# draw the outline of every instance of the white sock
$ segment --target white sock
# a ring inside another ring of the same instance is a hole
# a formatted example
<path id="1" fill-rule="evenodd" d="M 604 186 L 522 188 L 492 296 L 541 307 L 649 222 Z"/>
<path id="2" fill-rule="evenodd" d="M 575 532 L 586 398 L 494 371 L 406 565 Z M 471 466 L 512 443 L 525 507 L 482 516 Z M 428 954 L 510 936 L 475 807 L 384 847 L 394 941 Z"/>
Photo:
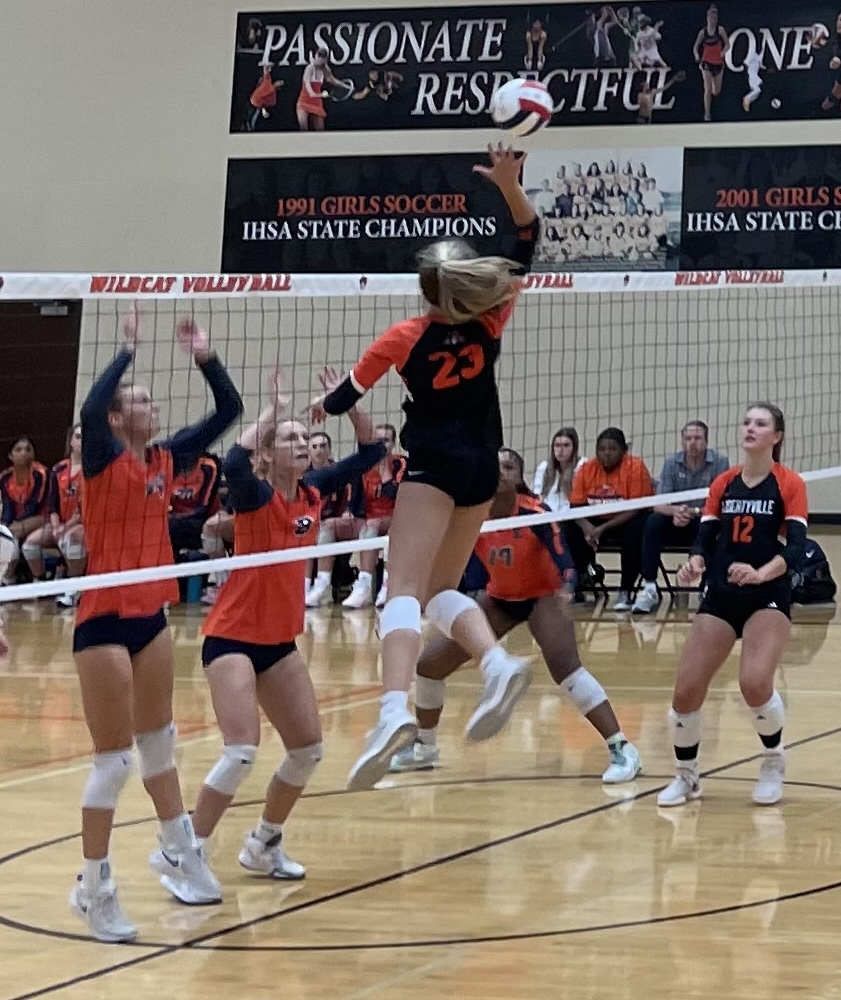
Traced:
<path id="1" fill-rule="evenodd" d="M 621 730 L 619 732 L 606 739 L 606 743 L 609 749 L 615 746 L 620 749 L 629 742 Z"/>
<path id="2" fill-rule="evenodd" d="M 101 884 L 110 881 L 111 876 L 110 861 L 108 857 L 101 859 L 83 859 L 82 884 L 86 891 L 91 892 L 95 892 Z"/>
<path id="3" fill-rule="evenodd" d="M 171 820 L 161 820 L 161 836 L 165 845 L 183 850 L 195 848 L 197 845 L 191 819 L 185 812 Z"/>
<path id="4" fill-rule="evenodd" d="M 657 591 L 657 586 L 656 581 L 643 580 L 645 590 Z"/>
<path id="5" fill-rule="evenodd" d="M 331 580 L 331 571 L 318 571 L 316 579 L 316 583 L 321 582 L 329 583 Z"/>
<path id="6" fill-rule="evenodd" d="M 400 691 L 386 691 L 381 698 L 381 715 L 401 709 L 408 712 L 408 692 Z"/>
<path id="7" fill-rule="evenodd" d="M 370 572 L 364 571 L 360 571 L 358 576 L 357 583 L 364 583 L 370 586 L 372 575 Z"/>
<path id="8" fill-rule="evenodd" d="M 253 831 L 253 836 L 265 845 L 276 838 L 282 837 L 282 824 L 269 823 L 262 818 L 259 826 Z"/>
<path id="9" fill-rule="evenodd" d="M 483 656 L 480 665 L 483 674 L 487 675 L 488 671 L 492 672 L 499 669 L 504 661 L 508 658 L 505 650 L 500 645 L 496 645 Z"/>
<path id="10" fill-rule="evenodd" d="M 437 746 L 437 727 L 428 729 L 418 728 L 418 740 L 422 745 L 433 747 Z"/>

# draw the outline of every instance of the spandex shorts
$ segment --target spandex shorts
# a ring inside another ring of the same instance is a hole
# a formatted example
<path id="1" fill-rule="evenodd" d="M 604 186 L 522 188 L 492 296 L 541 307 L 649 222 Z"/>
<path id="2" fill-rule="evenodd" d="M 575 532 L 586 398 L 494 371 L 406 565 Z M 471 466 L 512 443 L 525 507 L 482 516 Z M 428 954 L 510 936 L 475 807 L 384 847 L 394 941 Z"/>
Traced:
<path id="1" fill-rule="evenodd" d="M 247 657 L 251 662 L 256 675 L 264 672 L 294 652 L 297 648 L 295 641 L 276 644 L 257 644 L 231 639 L 211 636 L 207 636 L 204 640 L 202 648 L 202 665 L 207 668 L 212 662 L 220 657 L 228 655 L 241 655 Z"/>
<path id="2" fill-rule="evenodd" d="M 742 592 L 725 591 L 709 588 L 705 590 L 697 613 L 712 616 L 722 620 L 732 627 L 738 639 L 742 638 L 745 626 L 751 617 L 760 610 L 777 610 L 790 619 L 791 615 L 791 588 L 776 588 L 770 591 L 758 588 L 752 593 L 750 587 L 745 587 Z"/>
<path id="3" fill-rule="evenodd" d="M 471 507 L 486 503 L 492 499 L 496 492 L 499 480 L 499 460 L 497 450 L 467 450 L 457 455 L 419 449 L 410 449 L 404 483 L 418 483 L 433 486 L 452 498 L 456 507 Z"/>
<path id="4" fill-rule="evenodd" d="M 94 617 L 76 626 L 73 638 L 73 653 L 79 653 L 91 648 L 106 646 L 117 646 L 124 647 L 132 657 L 141 652 L 168 626 L 163 608 L 153 615 L 144 617 L 124 617 L 114 614 Z"/>
<path id="5" fill-rule="evenodd" d="M 701 68 L 705 71 L 709 72 L 713 77 L 718 77 L 723 71 L 723 64 L 711 63 L 702 60 L 701 64 Z"/>
<path id="6" fill-rule="evenodd" d="M 529 619 L 539 599 L 533 598 L 515 601 L 505 600 L 499 598 L 491 597 L 494 605 L 505 614 L 519 623 L 524 623 Z"/>

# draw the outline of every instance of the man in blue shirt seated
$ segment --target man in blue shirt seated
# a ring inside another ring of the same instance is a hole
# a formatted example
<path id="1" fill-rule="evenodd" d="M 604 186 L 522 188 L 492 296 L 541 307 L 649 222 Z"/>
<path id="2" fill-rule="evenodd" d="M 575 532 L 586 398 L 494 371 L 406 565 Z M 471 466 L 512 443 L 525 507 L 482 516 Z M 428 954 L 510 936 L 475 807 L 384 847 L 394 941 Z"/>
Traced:
<path id="1" fill-rule="evenodd" d="M 638 593 L 632 611 L 636 614 L 648 614 L 657 608 L 660 600 L 656 582 L 661 554 L 665 547 L 684 547 L 688 551 L 694 542 L 699 528 L 703 502 L 699 500 L 693 505 L 667 505 L 656 507 L 649 516 L 644 529 L 641 570 L 644 584 Z M 708 447 L 709 428 L 701 420 L 693 420 L 682 429 L 683 450 L 667 458 L 664 464 L 657 490 L 661 494 L 708 488 L 715 478 L 731 466 L 727 456 Z"/>

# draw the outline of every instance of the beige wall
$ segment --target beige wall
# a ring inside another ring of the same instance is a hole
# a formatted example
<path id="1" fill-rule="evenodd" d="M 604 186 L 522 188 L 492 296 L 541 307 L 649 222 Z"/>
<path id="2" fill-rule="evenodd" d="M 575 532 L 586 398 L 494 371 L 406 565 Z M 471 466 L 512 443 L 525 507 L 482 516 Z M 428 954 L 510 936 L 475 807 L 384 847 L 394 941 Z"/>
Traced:
<path id="1" fill-rule="evenodd" d="M 229 156 L 338 155 L 371 147 L 382 153 L 481 149 L 492 135 L 482 131 L 312 135 L 229 135 L 227 130 L 237 4 L 229 0 L 84 3 L 62 0 L 30 0 L 25 4 L 5 4 L 0 40 L 0 134 L 4 138 L 0 155 L 0 271 L 216 271 L 220 257 L 226 163 Z M 589 451 L 596 429 L 607 423 L 623 424 L 640 452 L 657 467 L 685 416 L 696 413 L 709 416 L 718 442 L 733 448 L 732 424 L 747 396 L 774 394 L 794 415 L 795 437 L 790 454 L 810 467 L 837 463 L 837 382 L 822 374 L 825 395 L 817 396 L 811 375 L 793 376 L 792 365 L 827 372 L 817 351 L 838 352 L 828 327 L 838 308 L 817 313 L 807 291 L 776 302 L 774 325 L 761 319 L 765 303 L 746 313 L 746 326 L 731 312 L 722 324 L 704 329 L 705 313 L 688 313 L 694 297 L 651 298 L 643 311 L 619 299 L 606 311 L 560 299 L 525 309 L 507 344 L 501 375 L 513 443 L 537 458 L 554 426 L 568 420 L 580 426 Z M 248 392 L 258 381 L 258 369 L 278 352 L 315 365 L 325 359 L 325 348 L 349 361 L 364 338 L 372 336 L 382 318 L 400 314 L 399 301 L 362 309 L 359 328 L 343 335 L 331 321 L 329 345 L 323 338 L 326 311 L 289 303 L 281 334 L 250 312 L 247 322 L 214 306 L 215 332 L 246 378 Z M 660 126 L 649 129 L 590 128 L 546 131 L 534 140 L 534 148 L 614 148 L 625 141 L 635 146 L 776 144 L 782 140 L 778 123 L 754 123 L 748 126 Z M 173 420 L 189 395 L 183 376 L 171 370 L 169 351 L 159 346 L 153 356 L 155 390 L 173 400 Z M 793 144 L 827 142 L 826 123 L 785 124 L 784 140 Z M 834 483 L 812 491 L 816 509 L 841 510 Z M 691 359 L 710 338 L 717 352 L 713 366 L 695 375 Z M 397 387 L 377 395 L 376 407 L 397 419 Z M 86 311 L 86 335 L 104 331 L 108 316 Z M 89 349 L 82 351 L 80 391 L 95 359 Z M 754 340 L 770 345 L 767 362 Z M 536 316 L 538 337 L 525 320 Z M 306 339 L 311 315 L 316 337 Z M 349 6 L 321 0 L 321 8 Z M 98 366 L 107 348 L 100 342 Z M 369 1 L 366 6 L 400 6 Z"/>

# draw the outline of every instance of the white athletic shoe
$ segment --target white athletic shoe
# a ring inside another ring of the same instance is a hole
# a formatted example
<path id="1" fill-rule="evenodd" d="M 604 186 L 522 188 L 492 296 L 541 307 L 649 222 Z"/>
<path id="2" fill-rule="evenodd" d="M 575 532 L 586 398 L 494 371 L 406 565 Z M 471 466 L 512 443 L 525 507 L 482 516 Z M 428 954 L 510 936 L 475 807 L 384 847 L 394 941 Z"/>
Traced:
<path id="1" fill-rule="evenodd" d="M 240 865 L 249 871 L 267 875 L 276 880 L 303 880 L 306 875 L 306 869 L 300 864 L 289 858 L 284 852 L 280 835 L 265 843 L 250 832 L 246 837 L 238 858 Z"/>
<path id="2" fill-rule="evenodd" d="M 518 701 L 527 691 L 532 679 L 531 665 L 528 660 L 511 656 L 497 646 L 486 658 L 487 663 L 483 663 L 485 679 L 484 692 L 479 704 L 467 724 L 465 737 L 468 742 L 479 742 L 493 738 L 504 728 Z"/>
<path id="3" fill-rule="evenodd" d="M 660 603 L 660 597 L 655 584 L 646 584 L 638 593 L 631 610 L 633 614 L 647 615 L 656 610 Z"/>
<path id="4" fill-rule="evenodd" d="M 391 759 L 395 755 L 407 745 L 413 743 L 417 735 L 417 723 L 415 717 L 407 709 L 397 708 L 382 714 L 376 726 L 367 734 L 365 749 L 349 773 L 347 785 L 349 790 L 358 791 L 372 788 L 388 773 Z"/>
<path id="5" fill-rule="evenodd" d="M 783 783 L 785 771 L 785 757 L 783 752 L 776 751 L 766 751 L 762 760 L 758 779 L 753 789 L 752 798 L 754 803 L 760 805 L 775 805 L 783 799 Z"/>
<path id="6" fill-rule="evenodd" d="M 388 601 L 387 588 L 387 584 L 385 581 L 376 595 L 375 606 L 378 609 L 382 609 Z"/>
<path id="7" fill-rule="evenodd" d="M 81 873 L 69 897 L 70 906 L 87 924 L 92 934 L 97 940 L 108 943 L 115 943 L 133 941 L 137 936 L 137 929 L 126 917 L 119 904 L 116 887 L 111 880 L 105 881 L 92 893 L 88 892 L 84 886 Z"/>
<path id="8" fill-rule="evenodd" d="M 65 608 L 73 608 L 77 606 L 79 595 L 77 592 L 68 592 L 62 595 L 58 595 L 55 599 L 55 604 L 60 607 Z"/>
<path id="9" fill-rule="evenodd" d="M 306 593 L 305 600 L 305 604 L 307 608 L 316 608 L 329 603 L 332 599 L 332 586 L 330 576 L 325 578 L 318 577 Z"/>
<path id="10" fill-rule="evenodd" d="M 149 858 L 149 865 L 160 874 L 160 884 L 180 902 L 186 905 L 208 905 L 222 902 L 222 892 L 220 883 L 210 868 L 203 847 L 182 852 L 162 844 L 160 848 L 152 853 Z"/>
<path id="11" fill-rule="evenodd" d="M 396 773 L 431 770 L 438 767 L 440 762 L 440 755 L 438 747 L 421 743 L 419 740 L 410 745 L 405 747 L 392 757 L 389 772 Z"/>
<path id="12" fill-rule="evenodd" d="M 604 784 L 619 784 L 633 781 L 641 772 L 642 768 L 639 752 L 632 743 L 626 743 L 621 749 L 616 746 L 610 747 L 610 764 L 604 772 L 602 778 Z"/>
<path id="13" fill-rule="evenodd" d="M 615 612 L 626 612 L 631 610 L 632 606 L 628 593 L 620 590 L 615 599 L 611 610 Z"/>
<path id="14" fill-rule="evenodd" d="M 343 607 L 349 609 L 361 609 L 371 606 L 373 603 L 370 580 L 358 578 L 354 583 L 350 594 L 342 603 Z"/>
<path id="15" fill-rule="evenodd" d="M 657 805 L 663 807 L 672 807 L 681 806 L 702 796 L 702 791 L 699 775 L 696 767 L 677 767 L 676 776 L 669 785 L 657 795 Z"/>

